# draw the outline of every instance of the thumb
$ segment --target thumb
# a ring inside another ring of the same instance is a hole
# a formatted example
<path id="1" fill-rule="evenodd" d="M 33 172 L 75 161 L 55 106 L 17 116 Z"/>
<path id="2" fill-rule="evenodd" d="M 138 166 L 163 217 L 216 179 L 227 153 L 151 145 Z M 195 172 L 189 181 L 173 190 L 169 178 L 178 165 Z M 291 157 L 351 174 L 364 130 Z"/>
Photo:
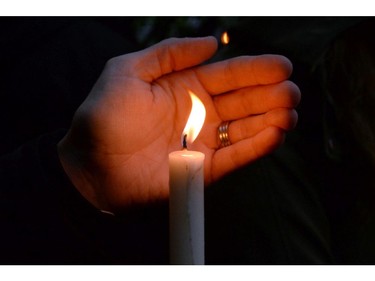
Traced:
<path id="1" fill-rule="evenodd" d="M 217 51 L 217 42 L 214 36 L 207 36 L 209 37 L 187 38 L 172 38 L 164 40 L 150 47 L 135 53 L 129 54 L 127 65 L 133 73 L 132 76 L 135 76 L 147 82 L 150 82 L 166 74 L 191 67 L 199 64 L 210 58 Z"/>

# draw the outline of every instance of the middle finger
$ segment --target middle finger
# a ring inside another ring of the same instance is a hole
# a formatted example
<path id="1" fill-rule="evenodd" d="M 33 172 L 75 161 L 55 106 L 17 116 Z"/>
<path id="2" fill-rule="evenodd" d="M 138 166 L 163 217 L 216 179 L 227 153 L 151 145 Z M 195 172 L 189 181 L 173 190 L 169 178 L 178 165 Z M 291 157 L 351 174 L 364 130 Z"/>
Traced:
<path id="1" fill-rule="evenodd" d="M 259 86 L 244 88 L 220 95 L 214 97 L 213 101 L 218 114 L 222 120 L 227 121 L 238 119 L 257 114 L 261 114 L 276 108 L 293 108 L 297 106 L 300 100 L 300 90 L 292 81 L 284 81 L 277 84 Z"/>

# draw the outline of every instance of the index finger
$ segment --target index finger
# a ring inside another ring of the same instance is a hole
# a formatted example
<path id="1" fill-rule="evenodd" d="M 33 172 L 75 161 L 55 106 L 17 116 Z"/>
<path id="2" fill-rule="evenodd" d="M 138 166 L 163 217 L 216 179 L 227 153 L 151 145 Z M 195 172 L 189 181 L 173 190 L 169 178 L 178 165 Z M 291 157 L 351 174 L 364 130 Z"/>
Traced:
<path id="1" fill-rule="evenodd" d="M 292 64 L 286 57 L 279 55 L 262 55 L 258 56 L 243 56 L 219 62 L 201 66 L 195 69 L 195 72 L 199 80 L 205 88 L 210 94 L 215 95 L 227 92 L 233 90 L 249 86 L 262 85 L 277 83 L 287 79 L 292 74 Z"/>
<path id="2" fill-rule="evenodd" d="M 151 82 L 166 74 L 195 66 L 210 58 L 215 52 L 217 48 L 217 42 L 215 38 L 216 37 L 209 36 L 205 37 L 189 38 L 170 38 L 162 41 L 150 47 L 140 51 L 122 56 L 122 61 L 125 66 L 127 71 L 126 74 L 130 76 L 136 76 L 148 82 Z"/>

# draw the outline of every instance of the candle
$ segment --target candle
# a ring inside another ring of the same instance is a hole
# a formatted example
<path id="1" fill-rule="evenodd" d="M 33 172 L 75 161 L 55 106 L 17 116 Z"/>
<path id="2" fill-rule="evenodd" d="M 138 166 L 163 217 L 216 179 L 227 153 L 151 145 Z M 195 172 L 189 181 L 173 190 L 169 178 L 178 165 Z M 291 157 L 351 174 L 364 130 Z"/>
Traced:
<path id="1" fill-rule="evenodd" d="M 187 145 L 192 143 L 198 135 L 205 119 L 205 109 L 203 104 L 193 93 L 189 92 L 192 100 L 192 107 L 190 115 L 182 135 L 183 149 L 169 154 L 169 177 L 170 197 L 169 201 L 170 231 L 170 264 L 204 264 L 204 160 L 205 156 L 202 152 L 188 150 Z"/>

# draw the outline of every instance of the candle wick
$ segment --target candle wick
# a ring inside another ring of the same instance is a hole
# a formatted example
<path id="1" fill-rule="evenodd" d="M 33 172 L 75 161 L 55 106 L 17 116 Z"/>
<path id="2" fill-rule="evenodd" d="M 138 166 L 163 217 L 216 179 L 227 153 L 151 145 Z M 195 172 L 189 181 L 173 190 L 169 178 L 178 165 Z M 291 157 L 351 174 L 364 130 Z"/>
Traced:
<path id="1" fill-rule="evenodd" d="M 187 149 L 187 139 L 186 141 L 187 137 L 187 135 L 186 133 L 183 137 L 183 144 L 182 142 L 183 149 Z"/>

